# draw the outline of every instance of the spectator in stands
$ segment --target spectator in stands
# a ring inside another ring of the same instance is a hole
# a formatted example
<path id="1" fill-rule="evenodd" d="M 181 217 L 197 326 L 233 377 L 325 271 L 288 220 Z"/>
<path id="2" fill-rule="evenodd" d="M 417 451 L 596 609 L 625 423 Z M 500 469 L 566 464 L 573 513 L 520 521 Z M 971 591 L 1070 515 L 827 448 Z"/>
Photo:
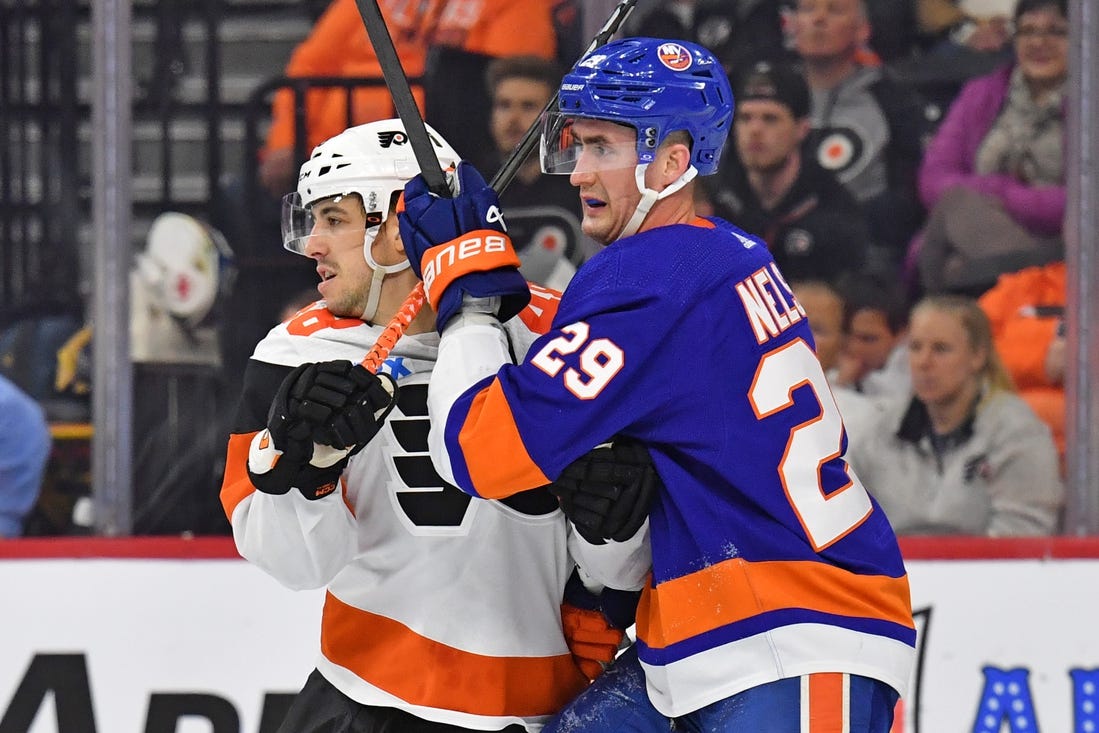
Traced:
<path id="1" fill-rule="evenodd" d="M 555 7 L 561 0 L 431 0 L 439 16 L 430 35 L 425 73 L 426 119 L 453 145 L 471 160 L 481 159 L 493 149 L 492 141 L 482 133 L 490 126 L 490 98 L 484 82 L 489 64 L 493 59 L 521 55 L 534 55 L 550 61 L 556 59 Z"/>
<path id="2" fill-rule="evenodd" d="M 721 62 L 730 78 L 735 78 L 753 63 L 763 60 L 791 60 L 794 56 L 783 27 L 783 17 L 793 0 L 661 0 L 660 2 L 640 3 L 628 21 L 624 35 L 682 39 L 697 42 L 711 50 Z"/>
<path id="3" fill-rule="evenodd" d="M 908 304 L 894 285 L 884 283 L 873 277 L 866 276 L 848 279 L 843 286 L 845 297 L 844 331 L 845 335 L 844 348 L 837 360 L 833 381 L 835 385 L 852 388 L 869 396 L 889 396 L 907 392 L 910 387 L 907 346 Z"/>
<path id="4" fill-rule="evenodd" d="M 926 59 L 944 72 L 951 73 L 958 79 L 989 72 L 995 66 L 1007 60 L 1010 56 L 1012 35 L 1012 14 L 1016 0 L 916 0 L 917 27 L 923 35 L 940 39 L 929 51 Z M 952 72 L 945 61 L 955 66 Z"/>
<path id="5" fill-rule="evenodd" d="M 520 270 L 527 280 L 558 290 L 563 290 L 587 254 L 593 253 L 597 246 L 582 233 L 580 200 L 567 177 L 541 174 L 539 157 L 535 154 L 527 157 L 500 198 L 507 213 L 508 232 L 522 262 Z M 486 171 L 498 168 L 518 145 L 556 91 L 562 75 L 555 63 L 535 56 L 497 58 L 488 66 L 487 85 L 492 99 L 490 125 L 491 138 L 495 145 L 495 156 L 481 168 Z"/>
<path id="6" fill-rule="evenodd" d="M 625 23 L 624 36 L 658 37 L 672 39 L 693 40 L 692 27 L 697 8 L 701 4 L 696 0 L 659 0 L 655 2 L 640 2 Z"/>
<path id="7" fill-rule="evenodd" d="M 860 393 L 849 387 L 837 384 L 834 379 L 839 359 L 845 344 L 844 321 L 845 303 L 840 291 L 835 285 L 821 280 L 790 281 L 791 288 L 797 301 L 805 312 L 812 332 L 816 354 L 829 380 L 831 391 L 842 416 L 850 440 L 861 440 L 878 409 L 877 401 Z"/>
<path id="8" fill-rule="evenodd" d="M 308 37 L 295 48 L 284 71 L 286 77 L 328 76 L 333 77 L 381 77 L 381 69 L 360 17 L 355 0 L 333 0 L 317 21 Z M 349 119 L 361 122 L 393 116 L 393 106 L 385 86 L 359 88 L 352 96 L 352 109 L 349 116 L 345 91 L 337 88 L 321 88 L 308 92 L 306 100 L 306 126 L 303 148 L 307 151 L 347 127 Z M 272 197 L 279 199 L 293 187 L 298 164 L 294 154 L 295 129 L 293 92 L 283 89 L 276 94 L 272 108 L 272 120 L 261 156 L 259 173 L 262 184 Z M 380 0 L 380 5 L 405 72 L 409 78 L 421 77 L 424 71 L 425 43 L 422 33 L 423 11 L 414 4 L 390 0 Z M 424 102 L 422 88 L 416 86 L 413 91 L 422 110 Z"/>
<path id="9" fill-rule="evenodd" d="M 858 475 L 881 504 L 898 534 L 962 534 L 996 536 L 1045 535 L 1056 533 L 1064 497 L 1055 448 L 1048 429 L 1014 390 L 994 348 L 988 319 L 974 300 L 961 296 L 930 296 L 913 307 L 909 336 L 909 353 L 913 387 L 911 393 L 893 397 L 885 406 L 867 440 L 852 441 L 848 456 Z"/>
<path id="10" fill-rule="evenodd" d="M 1064 312 L 1066 301 L 1066 273 L 1064 261 L 1038 267 L 1027 268 L 1018 272 L 1001 275 L 997 283 L 979 299 L 979 303 L 991 322 L 994 343 L 1017 387 L 1020 395 L 1049 427 L 1062 462 L 1065 454 L 1065 397 L 1064 390 L 1066 343 L 1064 328 Z"/>
<path id="11" fill-rule="evenodd" d="M 467 147 L 460 144 L 488 126 L 469 123 L 487 112 L 487 94 L 479 93 L 485 65 L 491 57 L 529 53 L 552 59 L 556 47 L 550 3 L 545 0 L 469 0 L 465 2 L 380 0 L 381 9 L 406 75 L 410 78 L 429 76 L 423 88 L 413 87 L 419 104 L 435 127 L 463 150 L 476 151 L 480 138 Z M 381 68 L 362 23 L 355 0 L 333 0 L 310 34 L 294 51 L 284 73 L 289 76 L 381 77 Z M 305 150 L 309 150 L 351 125 L 391 117 L 395 112 L 388 91 L 382 86 L 355 90 L 349 116 L 346 95 L 341 89 L 313 90 L 307 98 Z M 272 122 L 263 153 L 259 176 L 265 189 L 277 199 L 292 189 L 299 162 L 294 159 L 294 116 L 292 92 L 286 90 L 277 94 L 272 110 Z M 444 100 L 460 92 L 464 105 L 456 109 Z M 478 70 L 472 77 L 467 70 L 471 62 Z M 451 138 L 449 129 L 456 128 L 461 133 Z M 428 69 L 429 48 L 433 51 L 432 64 Z M 478 97 L 485 102 L 478 110 Z"/>
<path id="12" fill-rule="evenodd" d="M 921 41 L 916 21 L 916 4 L 919 0 L 866 0 L 868 19 L 871 30 L 868 45 L 880 59 L 882 63 L 890 66 L 904 62 L 918 55 Z"/>
<path id="13" fill-rule="evenodd" d="M 22 536 L 24 518 L 30 513 L 38 497 L 51 445 L 50 433 L 43 411 L 36 401 L 5 377 L 0 376 L 0 539 Z"/>
<path id="14" fill-rule="evenodd" d="M 922 239 L 913 243 L 913 259 L 918 256 L 919 280 L 926 292 L 961 292 L 978 294 L 990 288 L 999 274 L 1063 259 L 1062 227 L 1066 201 L 1065 170 L 1065 85 L 1068 73 L 1067 0 L 1019 0 L 1014 14 L 1016 62 L 965 85 L 928 148 L 919 176 L 920 195 L 931 213 Z"/>
<path id="15" fill-rule="evenodd" d="M 757 61 L 765 60 L 790 62 L 795 59 L 796 55 L 784 32 L 784 17 L 788 12 L 793 0 L 752 0 L 736 2 L 725 0 L 700 0 L 693 17 L 693 34 L 696 41 L 711 49 L 722 63 L 731 78 L 735 78 Z"/>
<path id="16" fill-rule="evenodd" d="M 922 221 L 923 212 L 916 194 L 916 173 L 922 153 L 922 140 L 927 126 L 921 101 L 912 90 L 898 81 L 884 67 L 871 65 L 863 60 L 870 33 L 865 0 L 798 0 L 792 19 L 796 49 L 804 61 L 806 77 L 812 93 L 810 150 L 824 168 L 831 171 L 865 209 L 872 242 L 872 268 L 890 273 L 897 272 L 909 240 Z"/>
<path id="17" fill-rule="evenodd" d="M 788 65 L 763 61 L 750 68 L 737 87 L 734 126 L 735 154 L 724 155 L 717 176 L 704 180 L 715 214 L 764 239 L 785 277 L 789 279 L 832 279 L 859 270 L 865 263 L 868 234 L 864 214 L 850 193 L 811 156 L 802 155 L 802 145 L 809 132 L 810 93 L 801 72 Z"/>

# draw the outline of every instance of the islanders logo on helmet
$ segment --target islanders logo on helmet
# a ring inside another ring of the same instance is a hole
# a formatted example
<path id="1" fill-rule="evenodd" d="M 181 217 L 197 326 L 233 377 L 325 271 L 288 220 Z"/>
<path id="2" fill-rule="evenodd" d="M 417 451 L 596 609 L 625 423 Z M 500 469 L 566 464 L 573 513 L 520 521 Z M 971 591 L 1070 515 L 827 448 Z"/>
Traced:
<path id="1" fill-rule="evenodd" d="M 692 162 L 699 175 L 709 175 L 716 171 L 731 123 L 734 101 L 728 78 L 722 66 L 709 50 L 687 41 L 634 37 L 613 41 L 589 54 L 566 74 L 559 89 L 557 114 L 547 114 L 543 129 L 542 163 L 544 172 L 570 172 L 565 165 L 557 171 L 557 159 L 572 160 L 562 150 L 562 132 L 573 118 L 601 119 L 630 126 L 637 130 L 637 163 L 652 163 L 657 147 L 674 131 L 684 131 L 690 135 Z"/>
<path id="2" fill-rule="evenodd" d="M 672 42 L 667 42 L 660 45 L 657 50 L 657 55 L 661 63 L 668 68 L 674 71 L 684 71 L 692 65 L 693 59 L 692 55 L 688 49 L 678 43 Z"/>

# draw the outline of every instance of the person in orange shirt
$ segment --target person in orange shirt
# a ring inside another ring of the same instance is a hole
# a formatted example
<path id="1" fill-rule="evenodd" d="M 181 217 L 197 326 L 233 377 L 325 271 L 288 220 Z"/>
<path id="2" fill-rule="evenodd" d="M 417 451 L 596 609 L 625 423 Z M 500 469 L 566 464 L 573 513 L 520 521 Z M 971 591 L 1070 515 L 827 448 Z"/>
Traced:
<path id="1" fill-rule="evenodd" d="M 556 49 L 551 0 L 379 0 L 379 5 L 407 78 L 431 77 L 423 85 L 435 91 L 426 93 L 428 97 L 460 93 L 468 106 L 455 115 L 451 105 L 434 110 L 421 85 L 412 88 L 421 110 L 441 134 L 470 156 L 460 134 L 455 136 L 451 130 L 483 130 L 484 126 L 469 122 L 468 114 L 477 114 L 476 98 L 483 98 L 487 116 L 487 91 L 483 90 L 483 67 L 492 58 L 525 53 L 552 59 Z M 287 77 L 317 76 L 382 77 L 381 68 L 362 22 L 355 0 L 334 0 L 318 20 L 309 36 L 295 49 L 284 72 Z M 382 85 L 354 90 L 349 120 L 346 91 L 336 88 L 308 91 L 306 106 L 306 151 L 349 126 L 394 116 L 394 109 L 387 89 Z M 272 107 L 272 121 L 261 157 L 259 176 L 263 187 L 276 198 L 292 189 L 299 162 L 294 159 L 294 98 L 290 89 L 277 92 Z M 473 88 L 462 83 L 470 61 L 481 64 Z M 429 49 L 433 58 L 428 69 Z"/>
<path id="2" fill-rule="evenodd" d="M 1063 465 L 1065 450 L 1065 401 L 1064 390 L 1065 360 L 1064 309 L 1066 301 L 1066 281 L 1065 262 L 1059 261 L 1046 265 L 1027 268 L 1000 276 L 996 284 L 979 299 L 979 303 L 991 322 L 995 347 L 1016 384 L 1019 394 L 1051 429 Z"/>

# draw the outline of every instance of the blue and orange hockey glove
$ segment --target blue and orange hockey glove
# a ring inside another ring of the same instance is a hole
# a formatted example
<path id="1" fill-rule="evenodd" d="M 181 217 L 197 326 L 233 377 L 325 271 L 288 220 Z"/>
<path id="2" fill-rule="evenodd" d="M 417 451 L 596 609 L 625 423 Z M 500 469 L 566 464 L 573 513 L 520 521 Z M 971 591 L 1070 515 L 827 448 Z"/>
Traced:
<path id="1" fill-rule="evenodd" d="M 422 176 L 418 175 L 406 184 L 398 212 L 400 235 L 414 272 L 423 280 L 427 297 L 436 313 L 436 326 L 440 333 L 451 317 L 459 311 L 466 295 L 476 298 L 501 298 L 496 316 L 504 322 L 521 311 L 530 300 L 529 286 L 518 270 L 520 263 L 507 233 L 497 194 L 470 163 L 460 162 L 451 181 L 455 191 L 453 198 L 444 198 L 430 191 Z"/>
<path id="2" fill-rule="evenodd" d="M 597 595 L 585 587 L 575 569 L 567 584 L 561 609 L 563 632 L 574 661 L 590 682 L 602 673 L 607 665 L 615 659 L 625 637 L 624 629 L 633 624 L 640 592 L 605 589 Z"/>

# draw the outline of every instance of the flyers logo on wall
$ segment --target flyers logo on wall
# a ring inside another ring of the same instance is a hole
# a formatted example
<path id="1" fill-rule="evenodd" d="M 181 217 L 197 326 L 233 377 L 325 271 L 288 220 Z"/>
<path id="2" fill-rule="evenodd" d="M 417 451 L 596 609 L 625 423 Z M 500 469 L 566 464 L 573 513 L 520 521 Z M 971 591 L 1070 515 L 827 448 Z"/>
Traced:
<path id="1" fill-rule="evenodd" d="M 659 46 L 657 51 L 658 57 L 662 64 L 673 71 L 683 71 L 687 69 L 692 65 L 693 59 L 690 52 L 683 46 L 677 43 L 664 43 Z"/>

